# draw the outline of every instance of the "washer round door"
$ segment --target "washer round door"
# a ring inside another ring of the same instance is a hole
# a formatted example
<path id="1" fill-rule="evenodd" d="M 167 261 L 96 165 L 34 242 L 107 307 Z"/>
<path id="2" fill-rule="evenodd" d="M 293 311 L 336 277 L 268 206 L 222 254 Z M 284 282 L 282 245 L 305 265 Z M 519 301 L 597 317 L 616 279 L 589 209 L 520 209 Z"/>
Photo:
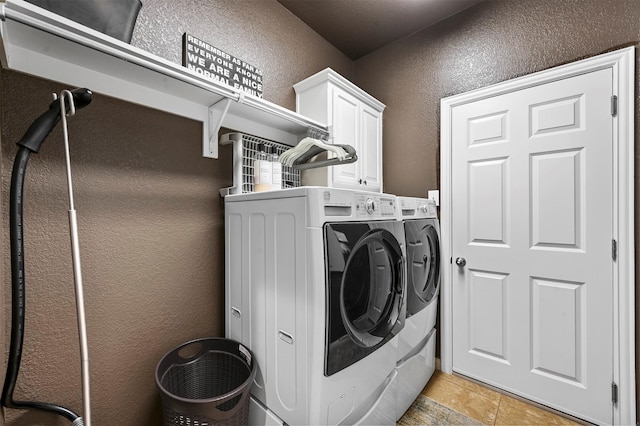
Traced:
<path id="1" fill-rule="evenodd" d="M 431 220 L 413 220 L 405 222 L 405 233 L 407 245 L 408 271 L 408 290 L 407 317 L 417 313 L 431 301 L 438 292 L 440 281 L 440 251 L 439 234 L 436 221 Z"/>
<path id="2" fill-rule="evenodd" d="M 403 256 L 401 245 L 392 232 L 379 224 L 373 223 L 345 223 L 325 225 L 327 241 L 335 241 L 327 244 L 327 255 L 330 284 L 328 288 L 329 303 L 327 317 L 328 325 L 327 329 L 329 348 L 327 352 L 326 374 L 330 375 L 362 358 L 397 334 L 402 325 L 404 293 Z"/>

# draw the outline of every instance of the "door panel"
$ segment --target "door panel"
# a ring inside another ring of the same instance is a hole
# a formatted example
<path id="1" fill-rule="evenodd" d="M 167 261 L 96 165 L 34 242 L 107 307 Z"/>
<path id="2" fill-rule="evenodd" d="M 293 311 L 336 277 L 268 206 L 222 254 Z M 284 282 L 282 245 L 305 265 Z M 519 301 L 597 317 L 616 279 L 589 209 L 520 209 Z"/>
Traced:
<path id="1" fill-rule="evenodd" d="M 457 106 L 452 109 L 452 258 L 466 258 L 466 266 L 454 268 L 452 284 L 453 310 L 453 370 L 596 423 L 612 423 L 611 383 L 613 375 L 613 261 L 611 257 L 611 243 L 613 232 L 613 121 L 610 110 L 612 90 L 612 70 L 605 69 Z"/>
<path id="2" fill-rule="evenodd" d="M 468 347 L 470 351 L 476 355 L 491 358 L 496 361 L 509 364 L 506 342 L 508 323 L 506 310 L 508 275 L 476 270 L 469 270 L 469 280 L 470 286 L 469 293 L 469 338 Z"/>
<path id="3" fill-rule="evenodd" d="M 585 341 L 584 330 L 580 325 L 584 323 L 585 299 L 585 283 L 554 280 L 532 277 L 531 281 L 532 297 L 531 303 L 532 311 L 532 372 L 546 376 L 552 379 L 584 386 L 582 382 L 584 375 L 582 369 L 585 356 Z"/>
<path id="4" fill-rule="evenodd" d="M 360 147 L 362 154 L 359 158 L 358 164 L 361 163 L 361 177 L 366 184 L 364 189 L 371 191 L 377 191 L 381 189 L 381 163 L 380 158 L 382 154 L 382 138 L 381 134 L 382 130 L 382 120 L 381 113 L 365 104 L 362 104 L 361 116 L 362 120 L 361 130 L 362 134 Z"/>
<path id="5" fill-rule="evenodd" d="M 333 115 L 334 119 L 333 124 L 335 138 L 333 143 L 338 144 L 346 144 L 354 146 L 361 137 L 359 125 L 360 115 L 360 102 L 353 96 L 337 88 L 333 88 L 333 106 L 334 110 Z M 353 187 L 358 185 L 358 162 L 338 165 L 331 167 L 333 174 L 333 181 L 336 182 L 347 184 Z"/>
<path id="6" fill-rule="evenodd" d="M 583 249 L 582 244 L 585 238 L 584 219 L 583 221 L 585 196 L 584 176 L 580 175 L 585 168 L 585 157 L 584 148 L 566 151 L 543 153 L 532 155 L 530 168 L 531 174 L 531 232 L 532 248 L 541 249 Z"/>
<path id="7" fill-rule="evenodd" d="M 469 162 L 468 166 L 469 186 L 469 192 L 475 196 L 469 199 L 468 213 L 469 225 L 469 243 L 474 244 L 507 245 L 509 228 L 507 226 L 507 207 L 509 194 L 507 190 L 508 184 L 508 158 L 500 158 Z"/>

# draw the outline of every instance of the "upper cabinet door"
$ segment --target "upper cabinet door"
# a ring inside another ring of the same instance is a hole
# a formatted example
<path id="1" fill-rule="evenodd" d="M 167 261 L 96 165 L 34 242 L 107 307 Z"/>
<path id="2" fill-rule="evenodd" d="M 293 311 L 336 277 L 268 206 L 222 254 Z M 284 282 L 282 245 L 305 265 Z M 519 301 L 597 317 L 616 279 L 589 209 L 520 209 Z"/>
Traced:
<path id="1" fill-rule="evenodd" d="M 354 97 L 339 88 L 333 88 L 333 126 L 334 144 L 347 144 L 353 146 L 357 151 L 360 159 L 360 151 L 358 142 L 361 134 L 359 125 L 360 107 L 360 102 Z M 360 160 L 353 163 L 332 166 L 334 184 L 339 185 L 344 184 L 348 187 L 357 187 L 359 184 L 359 166 Z"/>
<path id="2" fill-rule="evenodd" d="M 382 188 L 382 113 L 366 104 L 362 104 L 360 114 L 361 142 L 359 148 L 359 160 L 360 174 L 365 189 L 370 191 L 381 192 Z"/>

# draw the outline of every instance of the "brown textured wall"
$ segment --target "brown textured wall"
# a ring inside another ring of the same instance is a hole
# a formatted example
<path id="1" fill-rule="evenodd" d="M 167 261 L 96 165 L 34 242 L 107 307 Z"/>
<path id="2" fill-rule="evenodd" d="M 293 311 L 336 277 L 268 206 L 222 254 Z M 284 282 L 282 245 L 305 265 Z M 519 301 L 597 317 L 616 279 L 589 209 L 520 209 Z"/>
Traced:
<path id="1" fill-rule="evenodd" d="M 90 349 L 93 420 L 94 425 L 151 425 L 160 423 L 160 402 L 154 379 L 155 364 L 171 347 L 196 337 L 223 336 L 224 239 L 223 206 L 217 190 L 231 185 L 231 147 L 221 147 L 219 160 L 201 158 L 201 123 L 119 101 L 97 94 L 92 104 L 69 119 L 73 178 L 78 218 Z M 36 399 L 65 405 L 77 411 L 81 411 L 80 368 L 67 214 L 68 210 L 61 130 L 59 126 L 44 144 L 40 153 L 30 158 L 25 189 L 25 219 L 27 318 L 23 362 L 15 395 L 17 399 Z M 264 70 L 264 98 L 291 109 L 295 108 L 294 83 L 328 66 L 349 77 L 354 64 L 274 0 L 241 1 L 231 0 L 144 0 L 131 44 L 175 62 L 181 62 L 181 36 L 186 31 Z M 8 216 L 9 181 L 17 142 L 31 122 L 49 106 L 51 93 L 67 88 L 58 84 L 4 70 L 0 74 L 1 124 L 2 236 L 0 272 L 4 327 L 2 366 L 3 377 L 9 340 L 10 284 Z M 7 410 L 7 425 L 69 424 L 54 416 Z"/>
<path id="2" fill-rule="evenodd" d="M 357 84 L 387 105 L 384 117 L 384 190 L 400 195 L 426 196 L 426 190 L 439 187 L 439 104 L 441 98 L 478 88 L 620 47 L 636 43 L 640 40 L 640 3 L 635 0 L 487 0 L 434 26 L 385 47 L 357 61 L 355 65 L 355 80 Z"/>
<path id="3" fill-rule="evenodd" d="M 439 145 L 440 98 L 464 92 L 618 48 L 637 44 L 640 40 L 640 3 L 636 0 L 486 0 L 480 4 L 423 31 L 381 49 L 355 62 L 355 82 L 387 105 L 384 117 L 384 187 L 386 192 L 410 196 L 426 196 L 428 189 L 438 188 L 440 182 Z M 635 108 L 636 142 L 640 136 L 640 92 L 638 88 L 638 71 L 640 67 L 640 52 L 636 52 L 636 103 Z M 637 242 L 640 223 L 636 212 L 636 276 L 640 277 L 640 253 Z M 636 354 L 640 354 L 640 323 L 636 320 Z M 636 170 L 640 167 L 640 150 L 635 142 Z M 640 196 L 637 177 L 635 195 L 637 213 Z M 636 310 L 640 305 L 640 292 L 636 283 Z M 640 385 L 640 369 L 637 369 L 636 383 Z"/>
<path id="4" fill-rule="evenodd" d="M 265 99 L 295 111 L 295 94 L 293 84 L 329 66 L 347 78 L 353 78 L 353 62 L 341 53 L 277 2 L 272 0 L 142 0 L 144 5 L 137 22 L 132 41 L 133 45 L 177 63 L 181 63 L 181 35 L 187 32 L 261 69 L 263 73 Z"/>
<path id="5" fill-rule="evenodd" d="M 229 147 L 220 147 L 220 160 L 201 159 L 199 123 L 97 95 L 92 105 L 70 120 L 71 147 L 88 317 L 94 420 L 95 425 L 143 425 L 160 423 L 160 405 L 152 374 L 157 361 L 170 348 L 193 337 L 223 334 L 223 214 L 218 189 L 231 184 Z M 489 0 L 428 30 L 404 39 L 356 62 L 355 73 L 351 62 L 273 0 L 145 0 L 131 44 L 180 64 L 182 32 L 188 32 L 264 70 L 264 98 L 293 110 L 295 106 L 292 84 L 328 66 L 354 81 L 386 104 L 384 123 L 384 190 L 401 195 L 426 196 L 426 189 L 438 187 L 439 127 L 439 99 L 640 40 L 640 9 L 636 0 Z M 78 353 L 66 210 L 67 204 L 59 127 L 30 163 L 27 173 L 25 217 L 27 277 L 27 340 L 16 397 L 41 399 L 81 409 Z M 0 276 L 5 325 L 9 326 L 8 187 L 16 142 L 29 124 L 49 104 L 49 93 L 66 87 L 3 70 L 0 77 L 1 125 L 2 227 Z M 52 424 L 55 418 L 10 410 L 9 425 Z M 3 349 L 8 350 L 8 330 L 5 326 Z"/>

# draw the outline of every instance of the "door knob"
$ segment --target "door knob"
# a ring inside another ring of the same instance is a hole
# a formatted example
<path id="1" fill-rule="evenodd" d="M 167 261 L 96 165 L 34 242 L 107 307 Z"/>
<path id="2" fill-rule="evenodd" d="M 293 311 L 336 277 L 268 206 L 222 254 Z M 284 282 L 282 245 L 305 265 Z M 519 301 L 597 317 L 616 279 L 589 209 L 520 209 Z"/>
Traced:
<path id="1" fill-rule="evenodd" d="M 466 261 L 464 258 L 460 257 L 457 257 L 455 261 L 456 265 L 458 265 L 459 267 L 463 267 L 466 265 Z"/>

